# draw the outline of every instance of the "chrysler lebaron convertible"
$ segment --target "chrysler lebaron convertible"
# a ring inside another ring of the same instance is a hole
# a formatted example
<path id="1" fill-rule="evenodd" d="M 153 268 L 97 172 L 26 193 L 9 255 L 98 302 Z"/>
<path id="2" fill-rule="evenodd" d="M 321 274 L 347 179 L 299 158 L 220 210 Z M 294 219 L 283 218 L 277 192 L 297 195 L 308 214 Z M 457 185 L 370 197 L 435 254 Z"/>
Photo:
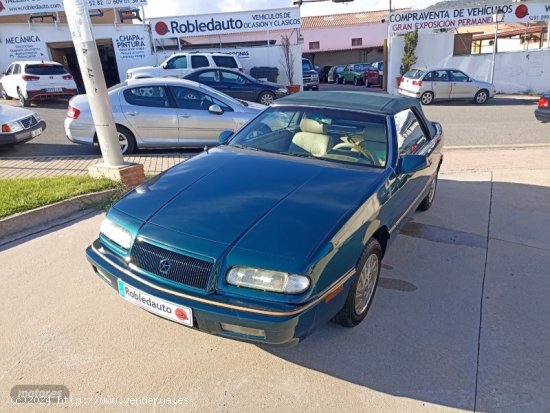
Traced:
<path id="1" fill-rule="evenodd" d="M 409 216 L 417 210 L 427 210 L 433 203 L 442 159 L 443 133 L 439 123 L 427 121 L 417 99 L 375 93 L 339 92 L 304 92 L 279 99 L 236 132 L 222 132 L 219 146 L 205 151 L 140 185 L 112 206 L 101 226 L 99 238 L 87 249 L 87 257 L 97 275 L 118 292 L 119 297 L 160 316 L 202 331 L 229 338 L 273 345 L 294 345 L 310 334 L 315 327 L 332 319 L 347 327 L 356 326 L 364 319 L 373 301 L 385 252 Z"/>

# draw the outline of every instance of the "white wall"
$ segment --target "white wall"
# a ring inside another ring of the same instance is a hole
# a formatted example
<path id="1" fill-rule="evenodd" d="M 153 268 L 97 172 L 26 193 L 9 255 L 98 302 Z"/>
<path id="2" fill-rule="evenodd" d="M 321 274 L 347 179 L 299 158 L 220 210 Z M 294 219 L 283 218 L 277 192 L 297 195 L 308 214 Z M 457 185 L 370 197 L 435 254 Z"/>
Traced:
<path id="1" fill-rule="evenodd" d="M 498 93 L 523 93 L 530 92 L 541 94 L 550 90 L 550 49 L 508 52 L 500 52 L 496 54 L 494 84 Z M 439 33 L 427 34 L 419 33 L 418 45 L 415 53 L 417 57 L 416 67 L 451 67 L 461 69 L 472 77 L 481 80 L 490 81 L 492 54 L 485 54 L 461 56 L 453 56 L 454 38 L 453 33 Z M 391 38 L 388 70 L 389 88 L 389 93 L 396 93 L 396 87 L 395 78 L 399 73 L 404 44 L 403 36 Z"/>

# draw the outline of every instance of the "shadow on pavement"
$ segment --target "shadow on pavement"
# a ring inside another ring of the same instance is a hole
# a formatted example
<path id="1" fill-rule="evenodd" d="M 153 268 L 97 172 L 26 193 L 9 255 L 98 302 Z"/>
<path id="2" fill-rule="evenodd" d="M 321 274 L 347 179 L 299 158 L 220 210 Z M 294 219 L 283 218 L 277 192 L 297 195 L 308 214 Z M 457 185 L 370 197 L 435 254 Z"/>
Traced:
<path id="1" fill-rule="evenodd" d="M 497 97 L 488 100 L 485 104 L 479 105 L 475 103 L 471 100 L 463 99 L 465 100 L 454 100 L 436 101 L 430 105 L 432 106 L 476 106 L 480 107 L 487 106 L 530 106 L 537 107 L 537 99 L 527 96 L 510 97 L 506 96 L 495 96 Z"/>

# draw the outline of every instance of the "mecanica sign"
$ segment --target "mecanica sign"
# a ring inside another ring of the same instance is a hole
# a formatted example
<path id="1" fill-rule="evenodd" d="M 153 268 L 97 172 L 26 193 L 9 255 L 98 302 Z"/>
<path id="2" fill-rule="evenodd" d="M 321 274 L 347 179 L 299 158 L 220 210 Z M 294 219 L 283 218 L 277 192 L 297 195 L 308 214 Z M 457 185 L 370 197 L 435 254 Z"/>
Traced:
<path id="1" fill-rule="evenodd" d="M 459 27 L 481 25 L 494 23 L 493 16 L 500 9 L 504 14 L 504 22 L 510 23 L 517 22 L 521 22 L 525 23 L 537 21 L 548 21 L 550 18 L 550 2 L 546 3 L 510 3 L 499 5 L 485 5 L 473 7 L 451 8 L 450 9 L 409 11 L 400 13 L 394 13 L 389 16 L 389 33 L 396 35 L 416 30 L 420 31 L 445 29 L 452 30 Z"/>
<path id="2" fill-rule="evenodd" d="M 152 19 L 150 21 L 152 37 L 156 39 L 161 38 L 166 38 L 200 36 L 247 32 L 291 29 L 300 27 L 301 23 L 300 18 L 300 13 L 297 7 L 292 8 L 276 9 L 257 11 L 213 14 Z"/>
<path id="3" fill-rule="evenodd" d="M 0 16 L 23 14 L 28 14 L 49 12 L 64 11 L 63 0 L 0 0 Z M 147 4 L 147 0 L 88 0 L 88 8 L 91 9 L 117 8 L 133 6 L 134 7 L 142 6 Z"/>

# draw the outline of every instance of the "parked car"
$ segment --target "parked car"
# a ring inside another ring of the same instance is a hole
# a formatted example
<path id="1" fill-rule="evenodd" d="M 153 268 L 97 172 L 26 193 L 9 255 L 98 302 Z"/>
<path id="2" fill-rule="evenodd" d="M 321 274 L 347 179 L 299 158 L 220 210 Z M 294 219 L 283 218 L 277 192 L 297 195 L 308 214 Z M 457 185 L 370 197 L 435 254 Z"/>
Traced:
<path id="1" fill-rule="evenodd" d="M 302 70 L 303 86 L 303 90 L 319 90 L 319 75 L 316 67 L 306 58 L 302 58 Z"/>
<path id="2" fill-rule="evenodd" d="M 0 95 L 4 99 L 18 98 L 21 106 L 29 107 L 32 101 L 55 98 L 69 98 L 77 94 L 77 87 L 72 75 L 68 73 L 67 69 L 62 65 L 56 62 L 42 61 L 16 61 L 9 65 L 0 80 Z"/>
<path id="3" fill-rule="evenodd" d="M 462 99 L 471 99 L 478 104 L 483 104 L 490 98 L 495 96 L 496 90 L 493 84 L 484 81 L 476 80 L 459 70 L 446 68 L 442 69 L 427 69 L 413 68 L 404 75 L 399 86 L 398 93 L 405 96 L 414 97 L 420 100 L 422 104 L 428 105 L 437 100 Z"/>
<path id="4" fill-rule="evenodd" d="M 365 87 L 378 86 L 382 87 L 383 76 L 380 76 L 379 71 L 378 69 L 371 65 L 366 68 L 363 74 L 363 82 L 365 86 Z"/>
<path id="5" fill-rule="evenodd" d="M 137 148 L 200 147 L 217 144 L 217 138 L 220 132 L 227 129 L 236 130 L 265 107 L 256 103 L 240 101 L 204 85 L 188 80 L 158 78 L 126 81 L 109 89 L 109 98 L 122 150 L 126 154 L 131 153 Z M 93 145 L 97 143 L 94 125 L 86 95 L 79 95 L 70 100 L 64 125 L 66 134 L 70 141 L 82 144 Z"/>
<path id="6" fill-rule="evenodd" d="M 319 72 L 319 79 L 321 83 L 327 83 L 328 81 L 328 74 L 332 66 L 322 66 Z"/>
<path id="7" fill-rule="evenodd" d="M 345 66 L 343 65 L 336 65 L 338 66 L 334 66 L 329 70 L 327 78 L 328 83 L 335 83 L 337 84 L 342 83 L 342 74 L 344 70 Z"/>
<path id="8" fill-rule="evenodd" d="M 101 226 L 99 237 L 85 252 L 94 272 L 124 299 L 162 317 L 202 331 L 229 338 L 273 345 L 292 345 L 305 338 L 313 328 L 334 318 L 345 327 L 354 327 L 365 318 L 373 300 L 384 255 L 400 229 L 415 209 L 426 210 L 433 204 L 442 156 L 442 130 L 440 124 L 426 120 L 418 100 L 382 94 L 333 91 L 295 94 L 278 100 L 237 132 L 224 132 L 220 137 L 221 145 L 174 167 L 133 190 L 111 208 Z M 123 312 L 112 316 L 122 318 Z"/>
<path id="9" fill-rule="evenodd" d="M 244 71 L 238 58 L 233 55 L 222 53 L 194 52 L 175 53 L 157 66 L 146 66 L 129 69 L 126 73 L 127 79 L 135 79 L 157 77 L 176 77 L 180 78 L 189 73 L 194 69 L 206 67 L 222 67 L 236 69 L 240 71 Z"/>
<path id="10" fill-rule="evenodd" d="M 348 64 L 345 68 L 342 75 L 342 83 L 344 84 L 348 83 L 352 83 L 357 86 L 363 84 L 363 74 L 366 69 L 370 66 L 368 63 L 357 63 L 353 64 Z"/>
<path id="11" fill-rule="evenodd" d="M 46 127 L 46 123 L 33 111 L 8 105 L 0 104 L 0 147 L 28 141 L 42 134 Z"/>
<path id="12" fill-rule="evenodd" d="M 535 115 L 536 119 L 544 123 L 549 122 L 550 122 L 550 108 L 549 104 L 550 98 L 550 94 L 548 95 L 543 95 L 538 101 L 538 106 L 536 110 L 535 111 Z"/>
<path id="13" fill-rule="evenodd" d="M 251 76 L 231 69 L 209 68 L 195 70 L 182 78 L 195 81 L 204 84 L 235 98 L 240 99 L 257 102 L 266 105 L 270 105 L 277 99 L 289 94 L 288 89 L 281 85 L 264 81 L 258 80 Z"/>
<path id="14" fill-rule="evenodd" d="M 371 67 L 376 70 L 378 71 L 379 79 L 379 84 L 382 85 L 383 85 L 384 66 L 384 62 L 382 61 L 376 61 L 372 63 L 371 62 Z"/>

